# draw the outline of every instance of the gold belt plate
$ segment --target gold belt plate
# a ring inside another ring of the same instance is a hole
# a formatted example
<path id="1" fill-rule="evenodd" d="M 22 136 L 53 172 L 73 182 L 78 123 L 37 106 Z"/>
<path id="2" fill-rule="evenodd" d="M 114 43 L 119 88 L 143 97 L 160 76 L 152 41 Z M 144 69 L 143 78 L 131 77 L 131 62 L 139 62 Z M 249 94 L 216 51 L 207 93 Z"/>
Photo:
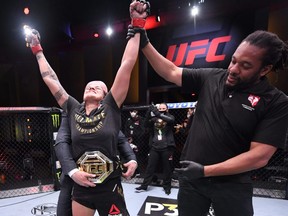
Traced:
<path id="1" fill-rule="evenodd" d="M 111 160 L 105 155 L 99 151 L 91 151 L 89 152 L 85 152 L 77 161 L 77 163 L 79 170 L 96 175 L 94 178 L 91 178 L 91 181 L 97 184 L 101 184 L 114 170 L 113 163 L 113 161 Z"/>

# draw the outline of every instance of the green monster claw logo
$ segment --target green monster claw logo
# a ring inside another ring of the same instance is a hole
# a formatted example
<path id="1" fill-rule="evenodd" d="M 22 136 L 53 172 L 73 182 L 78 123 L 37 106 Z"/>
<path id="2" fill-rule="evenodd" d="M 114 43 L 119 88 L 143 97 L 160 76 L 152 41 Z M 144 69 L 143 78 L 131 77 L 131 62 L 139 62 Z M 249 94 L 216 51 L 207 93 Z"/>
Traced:
<path id="1" fill-rule="evenodd" d="M 60 125 L 60 115 L 58 114 L 53 114 L 51 115 L 52 119 L 53 127 L 58 128 Z"/>

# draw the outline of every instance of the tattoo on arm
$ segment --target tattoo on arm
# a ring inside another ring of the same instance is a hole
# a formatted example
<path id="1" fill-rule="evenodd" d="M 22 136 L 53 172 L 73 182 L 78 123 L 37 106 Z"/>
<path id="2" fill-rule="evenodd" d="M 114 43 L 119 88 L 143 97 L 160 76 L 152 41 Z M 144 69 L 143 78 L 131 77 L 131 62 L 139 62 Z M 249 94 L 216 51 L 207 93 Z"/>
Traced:
<path id="1" fill-rule="evenodd" d="M 42 58 L 44 56 L 39 53 L 37 54 L 36 55 L 36 59 L 38 60 Z"/>
<path id="2" fill-rule="evenodd" d="M 45 72 L 41 72 L 42 79 L 43 78 L 44 78 L 50 75 L 49 71 L 43 71 Z"/>
<path id="3" fill-rule="evenodd" d="M 59 102 L 64 93 L 64 89 L 62 87 L 58 90 L 60 91 L 58 91 L 54 94 L 54 98 L 55 98 L 57 102 Z"/>
<path id="4" fill-rule="evenodd" d="M 39 64 L 40 69 L 40 73 L 44 81 L 49 88 L 57 102 L 62 108 L 67 102 L 67 94 L 66 92 L 60 83 L 56 73 L 55 72 L 49 64 L 42 53 L 38 53 L 36 56 L 37 59 Z M 61 102 L 62 104 L 59 103 Z"/>
<path id="5" fill-rule="evenodd" d="M 42 78 L 44 78 L 48 76 L 52 78 L 53 80 L 57 80 L 58 82 L 58 78 L 54 71 L 50 69 L 49 71 L 45 71 L 41 72 L 41 73 Z"/>

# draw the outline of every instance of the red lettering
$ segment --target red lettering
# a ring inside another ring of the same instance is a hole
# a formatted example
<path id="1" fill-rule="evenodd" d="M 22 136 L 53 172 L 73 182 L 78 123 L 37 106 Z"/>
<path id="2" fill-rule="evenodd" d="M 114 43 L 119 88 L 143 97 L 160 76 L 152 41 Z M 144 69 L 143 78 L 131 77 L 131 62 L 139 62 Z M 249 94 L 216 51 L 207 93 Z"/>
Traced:
<path id="1" fill-rule="evenodd" d="M 185 52 L 187 49 L 188 43 L 183 43 L 182 45 L 181 43 L 178 51 L 178 56 L 177 54 L 176 59 L 177 60 L 173 61 L 173 58 L 175 54 L 176 49 L 176 45 L 169 46 L 168 51 L 166 57 L 168 59 L 173 62 L 176 66 L 178 66 L 182 65 L 185 54 Z"/>
<path id="2" fill-rule="evenodd" d="M 187 52 L 187 57 L 185 63 L 185 65 L 192 65 L 197 57 L 197 55 L 205 55 L 206 51 L 207 52 L 206 59 L 205 57 L 206 62 L 210 62 L 223 61 L 225 58 L 225 54 L 219 55 L 216 54 L 218 48 L 221 43 L 226 43 L 230 41 L 231 41 L 231 36 L 221 36 L 223 37 L 214 38 L 211 42 L 209 47 L 208 48 L 209 43 L 209 39 L 200 40 L 191 42 L 190 46 L 188 48 L 188 43 L 183 43 L 179 45 L 178 52 L 177 51 L 177 45 L 173 45 L 169 46 L 167 53 L 166 58 L 173 62 L 176 66 L 180 66 L 183 65 L 186 52 Z"/>
<path id="3" fill-rule="evenodd" d="M 187 58 L 185 64 L 186 65 L 192 65 L 194 62 L 196 55 L 205 54 L 206 48 L 200 48 L 198 49 L 194 49 L 188 52 Z M 200 46 L 203 46 L 208 44 L 209 40 L 207 38 L 206 40 L 202 40 L 196 41 L 191 43 L 190 47 L 193 48 Z"/>
<path id="4" fill-rule="evenodd" d="M 216 55 L 217 50 L 220 43 L 230 42 L 229 41 L 231 40 L 231 36 L 222 36 L 224 37 L 219 37 L 212 40 L 211 43 L 211 44 L 206 57 L 206 61 L 208 62 L 223 61 L 225 59 L 225 55 Z"/>

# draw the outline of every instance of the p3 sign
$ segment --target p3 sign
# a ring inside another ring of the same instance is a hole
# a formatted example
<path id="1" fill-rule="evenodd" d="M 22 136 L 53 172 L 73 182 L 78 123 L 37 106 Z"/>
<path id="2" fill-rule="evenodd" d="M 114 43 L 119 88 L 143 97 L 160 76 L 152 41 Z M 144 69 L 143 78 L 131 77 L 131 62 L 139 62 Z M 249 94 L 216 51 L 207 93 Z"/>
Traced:
<path id="1" fill-rule="evenodd" d="M 159 215 L 161 212 L 161 215 L 174 216 L 178 216 L 178 213 L 177 204 L 171 204 L 159 203 L 147 202 L 145 206 L 145 215 Z M 156 214 L 153 214 L 154 213 Z"/>
<path id="2" fill-rule="evenodd" d="M 178 216 L 178 209 L 177 200 L 171 199 L 167 199 L 158 197 L 154 197 L 148 196 L 145 201 L 140 210 L 138 214 L 138 216 L 157 216 L 161 215 L 166 216 Z"/>

